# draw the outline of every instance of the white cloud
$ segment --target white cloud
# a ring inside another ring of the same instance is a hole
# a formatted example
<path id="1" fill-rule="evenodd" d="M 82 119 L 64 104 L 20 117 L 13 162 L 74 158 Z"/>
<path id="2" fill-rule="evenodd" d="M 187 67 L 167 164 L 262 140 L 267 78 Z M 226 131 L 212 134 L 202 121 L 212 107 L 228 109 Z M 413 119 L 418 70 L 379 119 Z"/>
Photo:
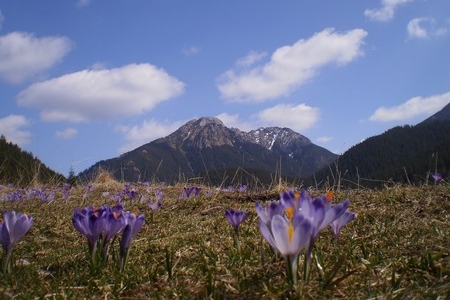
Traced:
<path id="1" fill-rule="evenodd" d="M 11 83 L 15 84 L 20 83 L 49 69 L 63 58 L 71 50 L 71 43 L 69 39 L 65 37 L 45 37 L 37 38 L 30 34 L 21 32 L 13 32 L 0 37 L 0 68 L 0 77 Z"/>
<path id="2" fill-rule="evenodd" d="M 29 137 L 30 139 L 31 134 L 28 130 L 24 130 L 24 127 L 30 126 L 30 121 L 25 117 L 21 115 L 16 115 L 12 114 L 8 116 L 0 119 L 0 134 L 5 136 L 6 139 L 11 142 L 20 146 L 26 145 L 30 142 Z"/>
<path id="3" fill-rule="evenodd" d="M 425 38 L 441 36 L 447 33 L 448 29 L 441 27 L 436 27 L 436 20 L 433 18 L 415 18 L 410 21 L 407 26 L 408 37 L 413 38 Z"/>
<path id="4" fill-rule="evenodd" d="M 81 7 L 88 6 L 91 2 L 91 0 L 78 0 L 77 4 L 76 5 L 77 7 Z"/>
<path id="5" fill-rule="evenodd" d="M 227 127 L 234 127 L 244 131 L 247 131 L 261 127 L 275 126 L 280 127 L 286 127 L 298 132 L 300 132 L 312 127 L 318 122 L 320 115 L 320 109 L 302 104 L 295 105 L 293 104 L 281 104 L 265 109 L 251 116 L 246 122 L 239 119 L 239 115 L 236 114 L 232 115 L 225 113 L 223 113 L 217 116 Z"/>
<path id="6" fill-rule="evenodd" d="M 125 116 L 137 115 L 152 109 L 159 103 L 184 93 L 184 84 L 161 69 L 149 64 L 131 64 L 119 68 L 96 70 L 85 70 L 69 74 L 43 82 L 36 83 L 19 93 L 17 100 L 18 106 L 35 107 L 41 110 L 41 118 L 45 121 L 81 122 L 92 120 L 105 120 Z"/>
<path id="7" fill-rule="evenodd" d="M 343 33 L 338 33 L 329 28 L 317 33 L 307 40 L 300 40 L 292 45 L 278 48 L 272 55 L 270 61 L 263 65 L 255 66 L 251 69 L 239 70 L 229 70 L 220 76 L 218 80 L 218 88 L 223 98 L 238 102 L 261 102 L 290 94 L 301 85 L 317 74 L 318 70 L 325 65 L 334 63 L 345 64 L 350 62 L 362 54 L 361 47 L 367 32 L 361 29 L 356 29 Z M 249 56 L 245 57 L 242 61 L 249 61 Z"/>
<path id="8" fill-rule="evenodd" d="M 420 23 L 426 21 L 424 20 L 428 20 L 425 18 L 415 18 L 408 23 L 407 27 L 408 35 L 409 37 L 422 38 L 426 38 L 429 36 L 427 30 L 422 27 Z"/>
<path id="9" fill-rule="evenodd" d="M 320 109 L 302 104 L 297 105 L 289 104 L 281 104 L 268 108 L 258 113 L 257 114 L 258 122 L 272 126 L 287 127 L 296 131 L 300 132 L 312 127 L 319 120 L 320 114 Z"/>
<path id="10" fill-rule="evenodd" d="M 398 121 L 407 120 L 420 115 L 430 116 L 440 110 L 446 105 L 450 102 L 450 92 L 440 95 L 434 95 L 426 98 L 420 97 L 415 97 L 410 99 L 404 103 L 400 105 L 387 108 L 383 106 L 379 108 L 370 116 L 369 120 L 374 121 L 379 121 L 383 122 L 392 121 Z"/>
<path id="11" fill-rule="evenodd" d="M 378 21 L 388 21 L 392 19 L 394 17 L 395 11 L 399 5 L 414 1 L 415 0 L 382 0 L 381 3 L 381 8 L 377 9 L 366 9 L 364 12 L 365 16 L 373 20 Z"/>
<path id="12" fill-rule="evenodd" d="M 320 143 L 327 143 L 331 141 L 332 139 L 333 141 L 333 138 L 328 136 L 323 136 L 316 139 L 316 141 Z"/>
<path id="13" fill-rule="evenodd" d="M 124 153 L 132 150 L 136 148 L 152 141 L 158 138 L 164 137 L 168 135 L 176 130 L 186 122 L 180 121 L 170 123 L 164 122 L 165 123 L 160 123 L 154 120 L 148 120 L 139 125 L 131 126 L 118 126 L 117 131 L 123 134 L 126 144 L 119 149 L 119 153 Z"/>
<path id="14" fill-rule="evenodd" d="M 236 128 L 243 131 L 249 131 L 256 128 L 260 127 L 257 123 L 253 121 L 245 122 L 241 120 L 240 119 L 238 114 L 234 114 L 222 113 L 216 116 L 216 117 L 220 119 L 224 124 L 226 126 L 230 128 Z"/>
<path id="15" fill-rule="evenodd" d="M 259 53 L 254 51 L 250 51 L 246 56 L 239 59 L 236 64 L 239 66 L 244 66 L 242 67 L 250 66 L 261 60 L 267 56 L 267 53 L 263 52 L 264 53 Z"/>
<path id="16" fill-rule="evenodd" d="M 187 46 L 189 47 L 184 47 L 182 50 L 183 54 L 186 54 L 184 55 L 189 56 L 197 54 L 200 52 L 200 48 L 196 46 Z"/>
<path id="17" fill-rule="evenodd" d="M 68 127 L 63 130 L 59 131 L 55 131 L 57 132 L 55 134 L 57 138 L 64 139 L 69 139 L 75 137 L 78 133 L 78 131 L 74 128 Z"/>

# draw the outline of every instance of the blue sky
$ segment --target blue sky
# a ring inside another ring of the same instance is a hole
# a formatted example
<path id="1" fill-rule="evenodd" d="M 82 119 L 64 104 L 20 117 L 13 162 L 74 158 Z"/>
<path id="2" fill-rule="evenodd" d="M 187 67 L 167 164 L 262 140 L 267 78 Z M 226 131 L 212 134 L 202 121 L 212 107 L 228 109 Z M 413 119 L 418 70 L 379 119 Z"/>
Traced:
<path id="1" fill-rule="evenodd" d="M 235 127 L 245 131 L 270 126 L 288 127 L 310 138 L 312 142 L 339 154 L 368 137 L 379 134 L 397 125 L 416 124 L 441 109 L 450 102 L 450 0 L 372 0 L 368 1 L 228 0 L 140 0 L 14 1 L 0 0 L 0 134 L 35 155 L 51 168 L 66 175 L 71 167 L 78 173 L 100 160 L 112 158 L 158 138 L 166 136 L 191 119 L 207 116 L 219 117 L 228 127 Z"/>

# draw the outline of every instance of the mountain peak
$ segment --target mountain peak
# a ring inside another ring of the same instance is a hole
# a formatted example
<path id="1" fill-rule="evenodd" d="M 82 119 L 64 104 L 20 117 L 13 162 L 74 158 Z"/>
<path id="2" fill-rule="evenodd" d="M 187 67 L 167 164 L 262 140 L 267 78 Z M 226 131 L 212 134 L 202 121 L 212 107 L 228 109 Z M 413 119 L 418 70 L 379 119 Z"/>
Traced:
<path id="1" fill-rule="evenodd" d="M 208 125 L 214 125 L 225 126 L 223 122 L 219 119 L 214 117 L 203 117 L 196 120 L 195 119 L 195 123 L 199 123 L 197 124 L 202 127 Z"/>
<path id="2" fill-rule="evenodd" d="M 236 135 L 236 131 L 226 127 L 220 119 L 212 117 L 202 117 L 202 118 L 190 120 L 176 131 L 167 137 L 170 144 L 174 147 L 182 147 L 186 146 L 200 149 L 226 145 L 233 146 Z"/>

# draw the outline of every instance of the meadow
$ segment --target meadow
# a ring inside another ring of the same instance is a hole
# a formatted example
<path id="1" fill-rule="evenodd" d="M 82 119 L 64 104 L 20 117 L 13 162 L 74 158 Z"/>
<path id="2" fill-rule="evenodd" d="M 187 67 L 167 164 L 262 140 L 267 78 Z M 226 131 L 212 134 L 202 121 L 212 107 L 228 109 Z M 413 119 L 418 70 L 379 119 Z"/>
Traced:
<path id="1" fill-rule="evenodd" d="M 331 228 L 323 229 L 315 243 L 313 261 L 308 282 L 302 279 L 304 249 L 300 254 L 298 282 L 293 286 L 288 283 L 285 259 L 274 251 L 261 234 L 255 207 L 256 201 L 278 200 L 280 192 L 294 188 L 285 184 L 262 190 L 217 189 L 203 186 L 199 195 L 180 200 L 184 187 L 193 185 L 188 183 L 171 186 L 155 183 L 125 185 L 104 175 L 94 180 L 89 188 L 80 184 L 71 188 L 34 186 L 23 189 L 4 185 L 0 187 L 2 211 L 13 211 L 26 213 L 33 218 L 32 227 L 14 247 L 13 258 L 14 267 L 11 273 L 0 273 L 0 299 L 448 299 L 450 295 L 450 185 L 444 182 L 439 185 L 407 186 L 392 185 L 378 190 L 335 190 L 333 202 L 338 203 L 348 198 L 350 202 L 349 210 L 357 216 L 342 229 L 337 244 Z M 91 205 L 116 205 L 119 201 L 124 204 L 125 209 L 145 216 L 145 223 L 131 243 L 129 258 L 123 270 L 117 268 L 114 257 L 119 239 L 113 239 L 108 263 L 100 268 L 93 268 L 88 257 L 87 239 L 74 228 L 72 220 L 75 210 Z M 233 228 L 225 216 L 225 209 L 240 209 L 251 214 L 239 227 L 240 250 L 236 246 Z M 159 188 L 162 193 L 161 207 L 154 211 L 148 206 L 148 201 L 156 202 L 155 193 Z M 326 190 L 307 189 L 315 195 L 322 195 Z M 125 188 L 134 194 L 124 193 Z"/>

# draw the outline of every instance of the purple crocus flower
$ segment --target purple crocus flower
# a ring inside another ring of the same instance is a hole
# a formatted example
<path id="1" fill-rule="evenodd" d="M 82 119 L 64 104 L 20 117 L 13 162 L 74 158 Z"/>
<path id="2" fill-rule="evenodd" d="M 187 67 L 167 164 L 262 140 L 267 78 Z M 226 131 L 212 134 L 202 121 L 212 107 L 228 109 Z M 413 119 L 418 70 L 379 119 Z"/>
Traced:
<path id="1" fill-rule="evenodd" d="M 104 229 L 105 225 L 107 212 L 106 207 L 102 206 L 95 209 L 92 205 L 75 211 L 72 218 L 72 223 L 76 230 L 87 237 L 90 254 L 92 259 L 95 260 L 95 257 L 97 249 L 97 244 L 100 237 Z"/>
<path id="2" fill-rule="evenodd" d="M 6 254 L 6 256 L 3 261 L 3 272 L 8 274 L 11 270 L 11 257 L 13 248 L 16 243 L 28 232 L 31 227 L 33 222 L 33 218 L 23 213 L 17 213 L 17 215 L 15 211 L 10 212 L 4 212 L 3 219 L 0 223 L 0 242 Z"/>
<path id="3" fill-rule="evenodd" d="M 266 223 L 260 217 L 259 226 L 262 234 L 275 251 L 279 252 L 286 260 L 288 267 L 288 277 L 290 284 L 295 284 L 297 281 L 298 256 L 302 249 L 308 244 L 312 229 L 310 221 L 303 217 L 303 215 L 297 212 L 293 211 L 293 214 L 289 213 L 282 215 L 277 213 L 273 215 L 270 222 Z"/>
<path id="4" fill-rule="evenodd" d="M 164 194 L 161 188 L 158 188 L 155 192 L 156 200 L 159 202 L 163 200 L 164 196 Z"/>
<path id="5" fill-rule="evenodd" d="M 351 212 L 347 211 L 346 210 L 343 214 L 332 222 L 331 221 L 330 226 L 332 230 L 334 233 L 336 239 L 336 243 L 338 241 L 341 229 L 348 223 L 354 219 L 355 218 L 355 214 Z"/>
<path id="6" fill-rule="evenodd" d="M 270 224 L 272 219 L 275 215 L 281 215 L 283 214 L 285 210 L 284 206 L 279 204 L 275 201 L 269 201 L 268 203 L 267 201 L 263 207 L 259 202 L 256 202 L 256 211 L 259 218 L 266 226 L 270 228 Z"/>
<path id="7" fill-rule="evenodd" d="M 148 205 L 152 210 L 154 212 L 160 208 L 162 204 L 161 203 L 160 201 L 155 202 L 151 201 L 148 201 Z"/>
<path id="8" fill-rule="evenodd" d="M 306 190 L 301 190 L 299 198 L 300 208 L 300 212 L 304 217 L 310 221 L 312 225 L 312 229 L 309 242 L 308 241 L 305 267 L 305 280 L 308 280 L 313 248 L 316 240 L 320 232 L 343 214 L 347 209 L 349 205 L 349 199 L 348 199 L 332 207 L 332 201 L 333 193 L 328 193 L 326 194 L 314 199 L 306 195 Z"/>
<path id="9" fill-rule="evenodd" d="M 299 192 L 289 191 L 280 194 L 280 204 L 273 201 L 268 203 L 264 209 L 258 202 L 256 206 L 256 210 L 259 217 L 260 228 L 263 235 L 272 247 L 276 249 L 286 257 L 285 253 L 289 253 L 288 257 L 291 263 L 296 253 L 288 250 L 296 247 L 286 243 L 286 237 L 280 238 L 280 228 L 291 230 L 295 230 L 299 223 L 304 223 L 304 228 L 298 230 L 302 230 L 307 234 L 302 236 L 302 243 L 295 241 L 296 245 L 306 246 L 305 281 L 308 277 L 313 246 L 320 232 L 326 227 L 332 224 L 336 219 L 336 225 L 340 225 L 344 220 L 338 219 L 346 213 L 349 203 L 348 199 L 334 206 L 332 204 L 332 193 L 328 193 L 314 199 L 310 195 L 309 197 L 304 189 Z M 274 237 L 278 234 L 278 241 Z M 273 230 L 278 230 L 278 233 Z M 287 247 L 292 246 L 292 248 Z"/>
<path id="10" fill-rule="evenodd" d="M 201 190 L 201 188 L 199 187 L 185 187 L 184 190 L 184 194 L 185 198 L 189 198 L 191 197 L 198 196 L 200 194 Z"/>
<path id="11" fill-rule="evenodd" d="M 239 193 L 243 193 L 247 192 L 247 185 L 241 185 L 239 186 L 238 186 L 237 190 Z"/>
<path id="12" fill-rule="evenodd" d="M 106 212 L 103 233 L 104 236 L 103 239 L 104 240 L 103 245 L 107 244 L 109 241 L 121 231 L 122 231 L 125 225 L 125 220 L 122 212 L 124 206 L 118 205 L 112 208 L 108 207 Z"/>
<path id="13" fill-rule="evenodd" d="M 137 234 L 141 229 L 144 224 L 144 215 L 137 215 L 137 217 L 134 213 L 128 212 L 124 212 L 126 224 L 122 234 L 122 237 L 119 244 L 119 269 L 122 270 L 126 263 L 128 258 L 130 245 L 132 240 Z"/>
<path id="14" fill-rule="evenodd" d="M 241 210 L 227 209 L 226 212 L 226 217 L 233 227 L 237 235 L 238 233 L 238 229 L 241 223 L 242 223 L 248 218 L 249 214 L 249 212 L 245 212 Z"/>
<path id="15" fill-rule="evenodd" d="M 438 185 L 442 179 L 442 178 L 441 174 L 437 173 L 435 173 L 431 175 L 433 178 L 435 182 L 435 185 Z"/>

